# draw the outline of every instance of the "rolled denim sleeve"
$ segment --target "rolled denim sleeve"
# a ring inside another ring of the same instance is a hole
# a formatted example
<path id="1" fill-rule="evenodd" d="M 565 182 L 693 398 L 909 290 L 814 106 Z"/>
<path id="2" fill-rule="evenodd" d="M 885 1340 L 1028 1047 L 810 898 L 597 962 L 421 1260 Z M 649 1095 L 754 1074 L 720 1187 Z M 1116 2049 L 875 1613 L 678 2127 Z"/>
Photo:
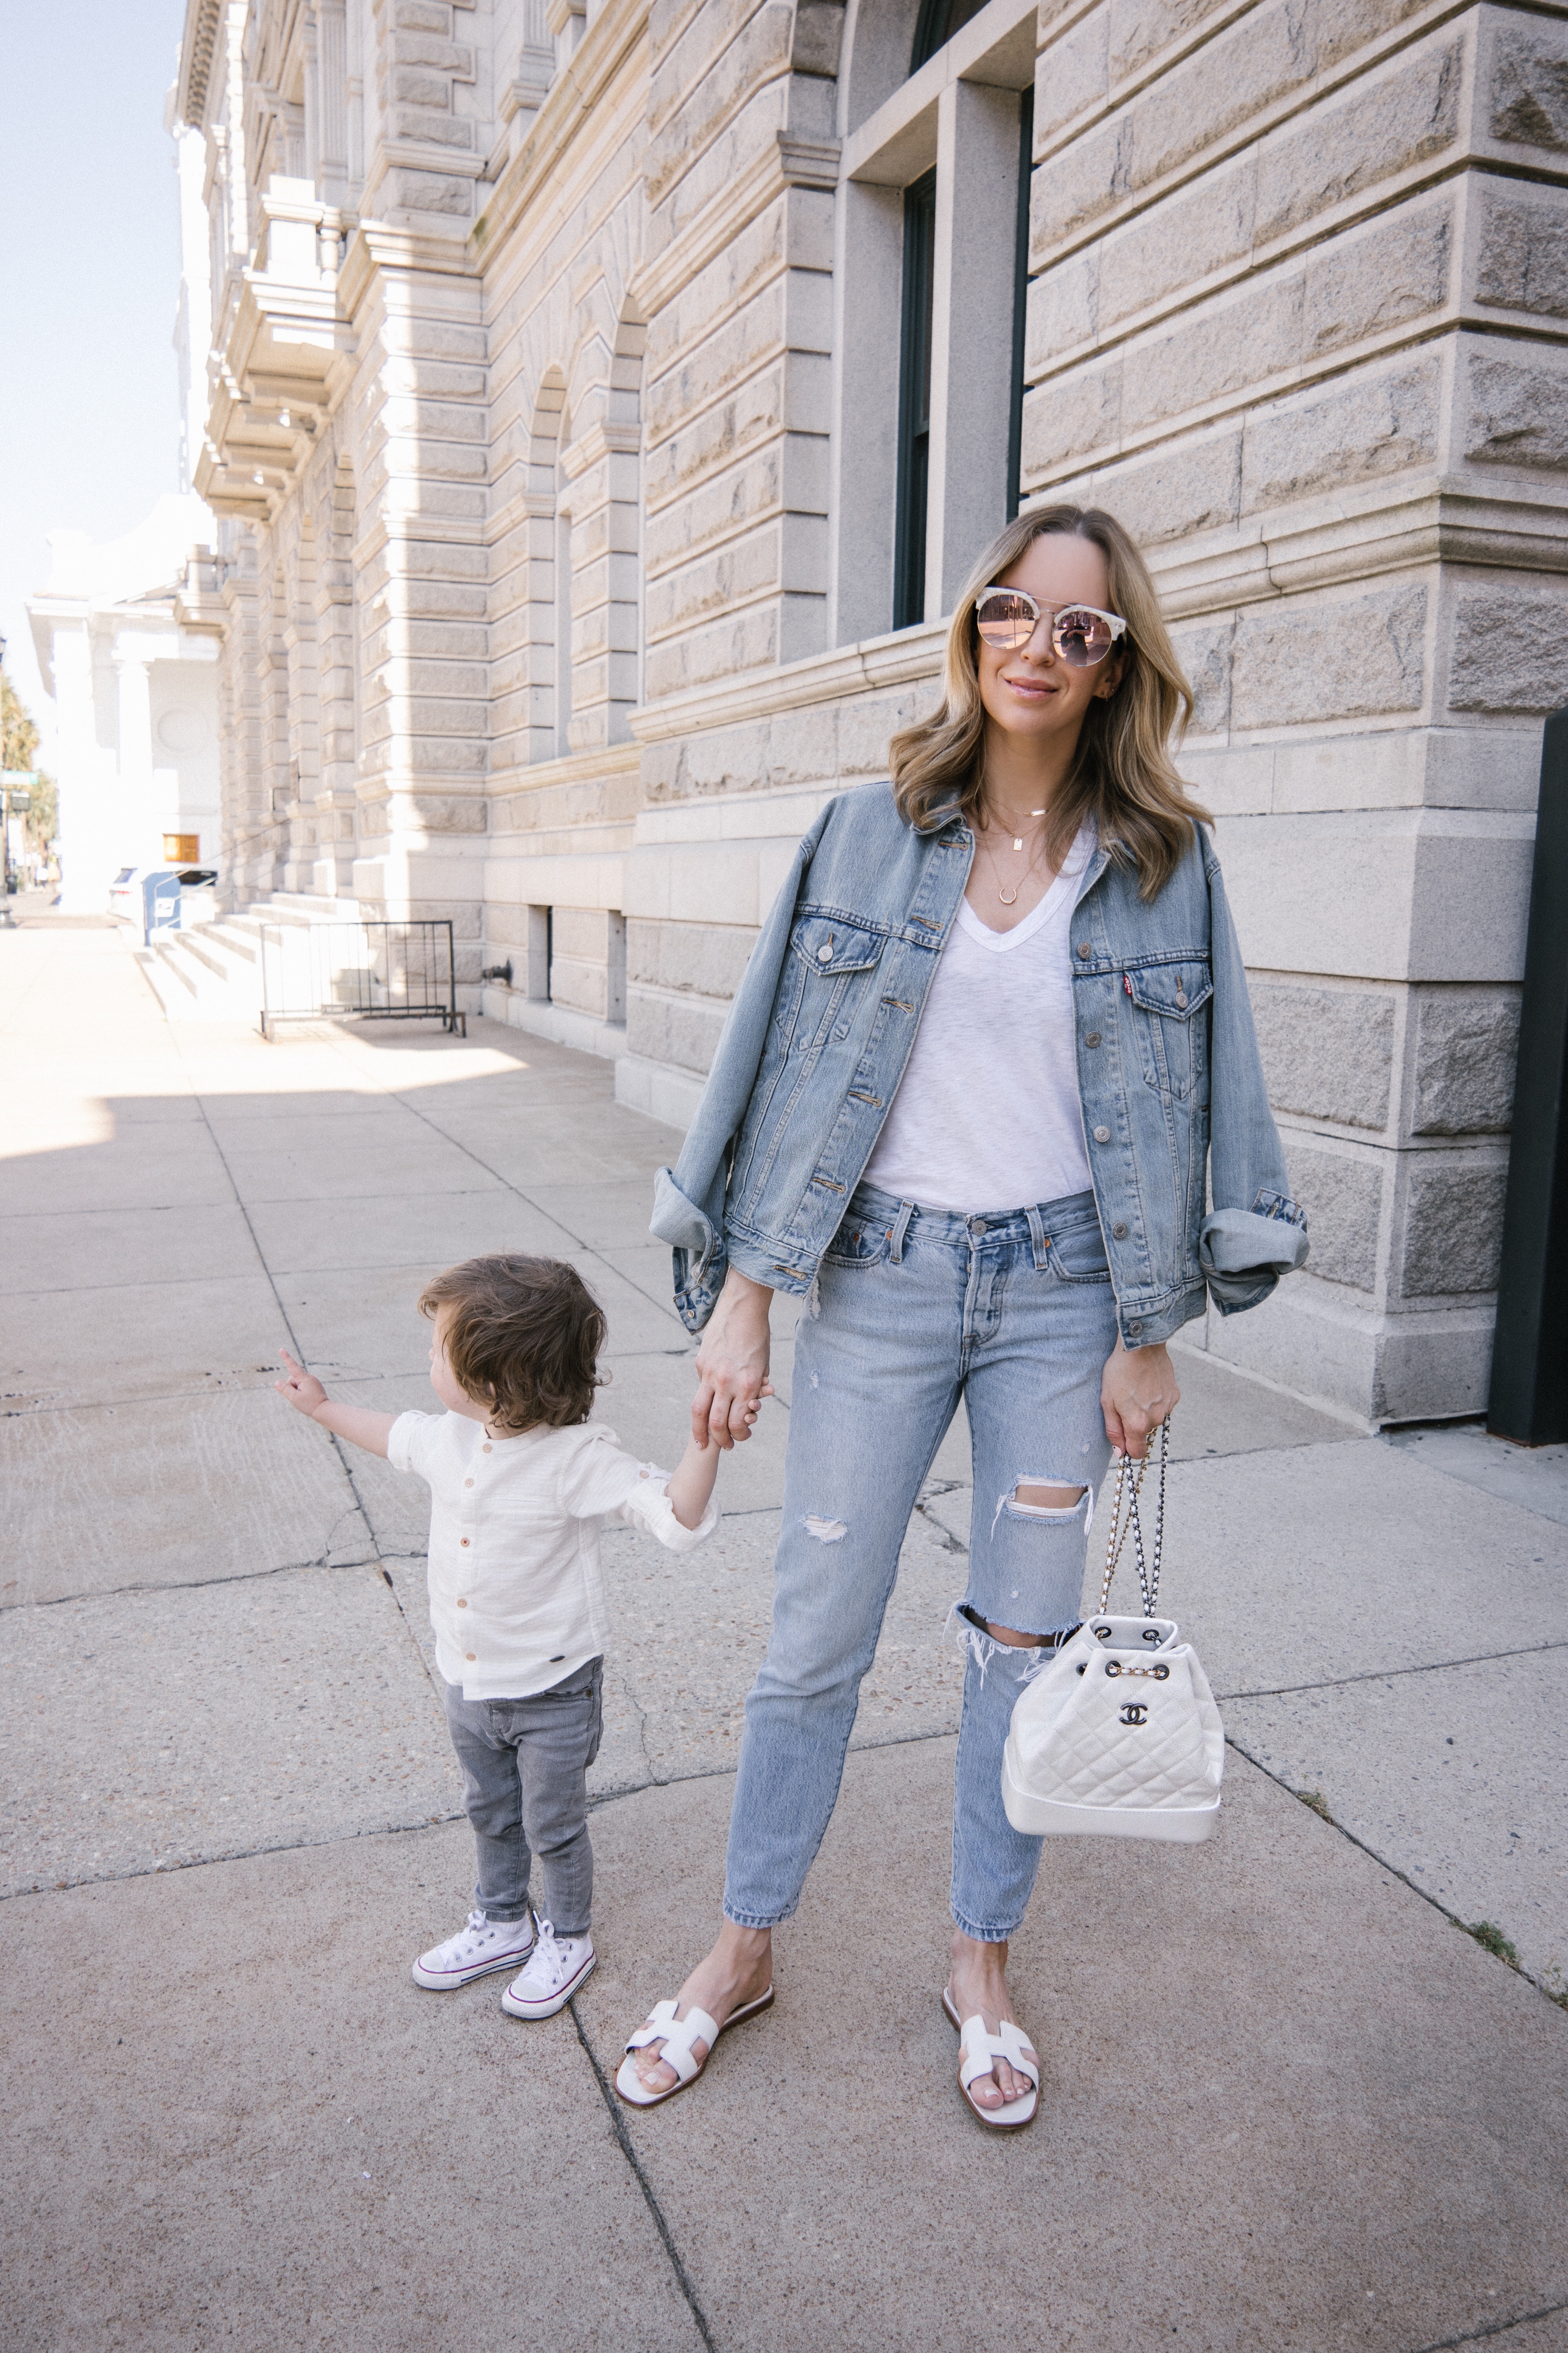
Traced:
<path id="1" fill-rule="evenodd" d="M 750 1105 L 794 922 L 800 889 L 835 805 L 829 802 L 800 842 L 791 866 L 759 935 L 724 1024 L 701 1101 L 675 1167 L 658 1170 L 650 1231 L 673 1248 L 674 1303 L 689 1331 L 701 1332 L 713 1311 L 729 1266 L 724 1212 L 732 1151 Z"/>
<path id="2" fill-rule="evenodd" d="M 1201 1229 L 1199 1259 L 1210 1297 L 1224 1314 L 1246 1310 L 1269 1296 L 1281 1276 L 1302 1264 L 1308 1254 L 1305 1212 L 1291 1198 L 1279 1133 L 1268 1100 L 1245 970 L 1218 864 L 1205 837 L 1205 857 L 1210 900 L 1212 975 L 1210 1195 L 1212 1206 Z"/>

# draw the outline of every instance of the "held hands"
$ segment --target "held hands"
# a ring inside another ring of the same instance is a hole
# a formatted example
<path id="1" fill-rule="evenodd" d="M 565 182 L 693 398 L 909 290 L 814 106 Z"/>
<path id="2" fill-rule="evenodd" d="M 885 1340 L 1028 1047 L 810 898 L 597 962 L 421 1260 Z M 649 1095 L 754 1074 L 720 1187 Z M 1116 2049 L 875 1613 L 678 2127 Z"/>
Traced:
<path id="1" fill-rule="evenodd" d="M 288 1369 L 286 1377 L 274 1383 L 275 1389 L 296 1409 L 313 1419 L 321 1406 L 328 1401 L 327 1393 L 320 1381 L 299 1365 L 288 1349 L 280 1350 L 283 1363 Z"/>
<path id="2" fill-rule="evenodd" d="M 698 1388 L 691 1409 L 692 1441 L 700 1449 L 710 1442 L 725 1451 L 751 1437 L 760 1398 L 774 1394 L 768 1375 L 770 1345 L 769 1316 L 773 1293 L 769 1288 L 753 1282 L 731 1267 L 700 1344 L 697 1360 Z"/>
<path id="3" fill-rule="evenodd" d="M 1106 1431 L 1112 1447 L 1136 1461 L 1144 1456 L 1150 1433 L 1168 1417 L 1179 1400 L 1180 1394 L 1166 1348 L 1163 1344 L 1128 1351 L 1120 1336 L 1102 1374 L 1101 1404 Z"/>

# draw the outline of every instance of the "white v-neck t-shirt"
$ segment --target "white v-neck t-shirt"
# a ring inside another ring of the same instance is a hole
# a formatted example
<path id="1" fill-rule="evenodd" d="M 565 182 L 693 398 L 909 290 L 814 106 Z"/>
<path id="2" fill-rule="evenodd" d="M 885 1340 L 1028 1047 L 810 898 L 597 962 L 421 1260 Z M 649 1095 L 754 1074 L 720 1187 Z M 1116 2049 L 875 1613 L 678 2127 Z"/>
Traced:
<path id="1" fill-rule="evenodd" d="M 865 1181 L 902 1200 L 966 1215 L 1016 1209 L 1091 1189 L 1077 1072 L 1071 971 L 1071 918 L 1095 837 L 1086 826 L 1040 903 L 1009 933 L 994 932 L 962 900 L 930 989 L 910 1057 L 865 1173 Z"/>

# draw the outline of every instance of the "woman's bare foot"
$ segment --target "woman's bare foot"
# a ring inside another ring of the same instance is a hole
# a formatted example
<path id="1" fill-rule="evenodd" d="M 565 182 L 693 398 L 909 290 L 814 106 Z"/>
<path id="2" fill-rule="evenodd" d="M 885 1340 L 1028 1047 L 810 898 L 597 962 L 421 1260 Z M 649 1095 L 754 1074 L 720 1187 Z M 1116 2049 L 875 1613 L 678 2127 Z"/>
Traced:
<path id="1" fill-rule="evenodd" d="M 996 2035 L 1003 2019 L 1016 2020 L 1005 1978 L 1008 1943 L 982 1944 L 955 1930 L 952 1936 L 949 1991 L 961 2022 L 979 2013 L 988 2034 Z M 981 2077 L 969 2086 L 969 2097 L 981 2108 L 999 2107 L 1030 2091 L 1029 2080 L 999 2055 L 994 2061 L 990 2078 Z M 1030 2056 L 1038 2057 L 1029 2043 Z"/>
<path id="2" fill-rule="evenodd" d="M 745 1929 L 725 1920 L 718 1941 L 684 1982 L 677 2000 L 677 2019 L 684 2018 L 693 2006 L 705 2010 L 721 2028 L 738 2007 L 761 1998 L 772 1983 L 771 1931 Z M 651 2093 L 668 2090 L 678 2081 L 674 2069 L 660 2056 L 659 2047 L 651 2045 L 632 2053 L 635 2068 L 645 2089 Z M 709 2047 L 700 2037 L 692 2044 L 693 2057 L 705 2062 Z"/>

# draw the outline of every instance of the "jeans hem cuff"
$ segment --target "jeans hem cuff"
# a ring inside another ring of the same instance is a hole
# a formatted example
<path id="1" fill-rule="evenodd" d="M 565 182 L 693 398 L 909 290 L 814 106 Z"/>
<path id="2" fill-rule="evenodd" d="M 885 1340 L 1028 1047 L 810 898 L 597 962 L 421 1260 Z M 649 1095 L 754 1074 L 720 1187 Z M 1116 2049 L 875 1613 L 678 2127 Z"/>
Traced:
<path id="1" fill-rule="evenodd" d="M 973 1941 L 984 1944 L 994 1944 L 1010 1941 L 1017 1933 L 1022 1925 L 1021 1919 L 1010 1926 L 984 1926 L 973 1924 L 958 1913 L 955 1907 L 951 1907 L 954 1926 L 961 1933 Z"/>
<path id="2" fill-rule="evenodd" d="M 731 1924 L 750 1930 L 768 1931 L 781 1925 L 793 1915 L 793 1910 L 764 1918 L 738 1912 L 732 1909 L 726 1904 L 723 1907 L 723 1917 Z"/>

